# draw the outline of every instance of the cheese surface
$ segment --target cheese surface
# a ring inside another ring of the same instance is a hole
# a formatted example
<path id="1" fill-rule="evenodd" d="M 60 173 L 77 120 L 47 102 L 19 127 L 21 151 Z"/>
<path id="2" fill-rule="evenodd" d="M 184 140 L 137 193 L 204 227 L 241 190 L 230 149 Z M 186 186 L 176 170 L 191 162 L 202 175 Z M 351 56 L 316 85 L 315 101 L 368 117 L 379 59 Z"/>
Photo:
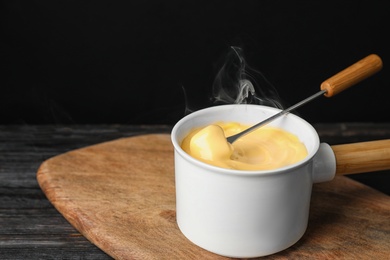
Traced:
<path id="1" fill-rule="evenodd" d="M 306 147 L 295 135 L 280 128 L 265 126 L 259 128 L 239 138 L 232 144 L 227 142 L 226 137 L 236 134 L 246 129 L 251 126 L 233 122 L 217 122 L 206 127 L 193 129 L 182 141 L 181 146 L 184 151 L 193 157 L 199 160 L 212 165 L 224 168 L 240 170 L 271 170 L 290 165 L 303 160 L 308 154 Z"/>

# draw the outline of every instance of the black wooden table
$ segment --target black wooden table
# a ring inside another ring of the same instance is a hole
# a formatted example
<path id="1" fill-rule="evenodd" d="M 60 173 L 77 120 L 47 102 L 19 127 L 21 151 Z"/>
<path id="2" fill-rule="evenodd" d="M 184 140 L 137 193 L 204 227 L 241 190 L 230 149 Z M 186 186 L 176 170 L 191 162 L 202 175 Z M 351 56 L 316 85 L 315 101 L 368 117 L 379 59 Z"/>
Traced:
<path id="1" fill-rule="evenodd" d="M 51 157 L 71 150 L 119 138 L 152 133 L 170 133 L 172 126 L 161 125 L 24 125 L 0 125 L 0 259 L 112 259 L 110 257 L 86 239 L 62 217 L 46 198 L 40 188 L 36 179 L 36 171 L 42 162 Z M 384 139 L 390 139 L 390 124 L 349 124 L 320 124 L 314 125 L 320 136 L 321 142 L 326 142 L 332 145 L 346 143 Z M 390 196 L 390 171 L 378 172 L 350 175 L 350 177 L 384 193 Z"/>

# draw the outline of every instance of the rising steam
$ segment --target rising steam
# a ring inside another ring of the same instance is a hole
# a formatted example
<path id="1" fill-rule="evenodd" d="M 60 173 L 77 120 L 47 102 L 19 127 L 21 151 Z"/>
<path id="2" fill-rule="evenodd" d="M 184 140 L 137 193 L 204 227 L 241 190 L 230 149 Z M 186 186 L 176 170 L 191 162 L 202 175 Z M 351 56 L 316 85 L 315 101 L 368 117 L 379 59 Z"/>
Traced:
<path id="1" fill-rule="evenodd" d="M 244 58 L 242 48 L 232 46 L 230 51 L 227 55 L 226 61 L 218 72 L 214 81 L 212 88 L 212 102 L 217 105 L 220 104 L 255 104 L 269 106 L 283 109 L 279 96 L 274 88 L 260 72 L 256 71 L 248 66 Z"/>

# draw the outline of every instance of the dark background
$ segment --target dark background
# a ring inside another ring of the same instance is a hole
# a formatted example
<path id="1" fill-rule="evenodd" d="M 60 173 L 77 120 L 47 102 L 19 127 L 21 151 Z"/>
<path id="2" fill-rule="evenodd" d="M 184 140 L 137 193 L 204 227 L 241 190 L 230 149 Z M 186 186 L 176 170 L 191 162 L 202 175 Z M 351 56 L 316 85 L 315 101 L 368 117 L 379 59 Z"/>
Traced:
<path id="1" fill-rule="evenodd" d="M 389 122 L 389 89 L 390 73 L 386 64 L 390 64 L 389 49 L 389 35 L 390 9 L 387 1 L 231 1 L 60 1 L 1 1 L 1 41 L 0 124 L 54 124 L 112 123 L 173 124 L 183 116 L 186 106 L 195 110 L 209 105 L 210 92 L 213 81 L 230 46 L 241 46 L 249 65 L 261 72 L 276 89 L 285 104 L 291 105 L 318 91 L 321 82 L 346 67 L 372 53 L 378 54 L 383 59 L 384 67 L 382 71 L 356 86 L 330 99 L 322 97 L 301 108 L 297 112 L 310 123 L 335 122 Z M 189 98 L 185 101 L 183 88 Z"/>

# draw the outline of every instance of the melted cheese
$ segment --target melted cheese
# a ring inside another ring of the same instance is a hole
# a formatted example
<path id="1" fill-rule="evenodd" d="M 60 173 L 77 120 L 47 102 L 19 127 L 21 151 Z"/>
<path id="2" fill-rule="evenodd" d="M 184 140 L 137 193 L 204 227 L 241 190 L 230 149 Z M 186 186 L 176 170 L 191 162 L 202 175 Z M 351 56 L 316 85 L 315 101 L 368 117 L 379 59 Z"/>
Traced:
<path id="1" fill-rule="evenodd" d="M 234 122 L 219 122 L 202 128 L 193 129 L 183 140 L 181 146 L 183 150 L 193 157 L 206 163 L 223 168 L 242 170 L 271 170 L 290 165 L 298 162 L 304 159 L 308 153 L 304 144 L 293 134 L 282 129 L 274 127 L 266 126 L 261 127 L 236 140 L 233 144 L 227 142 L 226 137 L 240 132 L 248 128 L 248 125 L 244 125 Z"/>

